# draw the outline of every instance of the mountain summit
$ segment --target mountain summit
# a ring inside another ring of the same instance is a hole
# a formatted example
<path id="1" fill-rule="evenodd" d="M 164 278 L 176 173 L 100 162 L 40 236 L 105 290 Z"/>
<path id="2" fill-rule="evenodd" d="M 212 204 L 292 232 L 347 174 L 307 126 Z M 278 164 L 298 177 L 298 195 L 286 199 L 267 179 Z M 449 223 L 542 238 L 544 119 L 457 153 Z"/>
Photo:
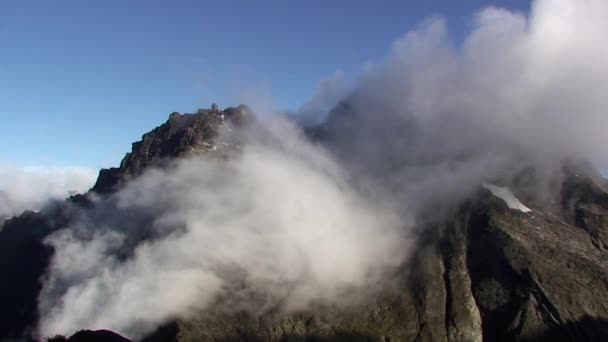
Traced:
<path id="1" fill-rule="evenodd" d="M 102 169 L 97 181 L 92 190 L 98 193 L 108 193 L 116 190 L 122 181 L 128 178 L 140 175 L 143 170 L 150 166 L 159 166 L 171 159 L 194 153 L 209 152 L 215 152 L 219 148 L 226 147 L 226 143 L 214 143 L 220 128 L 230 130 L 232 126 L 240 126 L 245 121 L 250 110 L 244 105 L 219 110 L 217 105 L 213 104 L 211 109 L 199 109 L 195 114 L 182 114 L 175 112 L 171 113 L 167 122 L 142 136 L 142 140 L 133 143 L 132 151 L 125 156 L 118 168 Z"/>

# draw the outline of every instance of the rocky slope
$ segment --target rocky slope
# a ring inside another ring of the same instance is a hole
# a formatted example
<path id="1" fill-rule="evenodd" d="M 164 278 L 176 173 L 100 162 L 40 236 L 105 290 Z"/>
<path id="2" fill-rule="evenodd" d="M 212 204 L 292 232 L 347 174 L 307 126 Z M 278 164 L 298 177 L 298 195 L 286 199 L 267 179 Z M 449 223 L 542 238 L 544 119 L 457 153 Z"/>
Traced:
<path id="1" fill-rule="evenodd" d="M 482 190 L 474 200 L 464 204 L 448 223 L 439 226 L 428 239 L 428 243 L 420 246 L 413 261 L 414 271 L 403 276 L 401 288 L 387 289 L 372 303 L 344 310 L 325 308 L 284 318 L 270 314 L 260 317 L 216 317 L 180 323 L 178 341 L 212 340 L 227 341 L 295 341 L 314 340 L 407 341 L 537 341 L 601 341 L 608 333 L 608 263 L 605 245 L 605 219 L 608 214 L 607 195 L 589 179 L 577 177 L 568 180 L 562 193 L 575 213 L 571 225 L 560 217 L 536 207 L 528 214 L 508 208 L 503 201 Z"/>
<path id="2" fill-rule="evenodd" d="M 526 199 L 524 188 L 512 190 L 532 211 L 527 213 L 509 208 L 505 202 L 482 187 L 468 200 L 451 213 L 448 219 L 425 229 L 413 258 L 397 276 L 397 283 L 378 290 L 374 300 L 342 308 L 320 306 L 306 312 L 284 315 L 270 309 L 255 316 L 244 312 L 235 314 L 216 310 L 194 318 L 172 322 L 149 338 L 154 341 L 515 341 L 601 341 L 608 333 L 608 196 L 603 180 L 589 172 L 582 172 L 567 168 L 563 183 L 550 206 Z M 27 212 L 6 222 L 0 234 L 0 272 L 8 277 L 0 283 L 0 296 L 4 305 L 0 309 L 0 340 L 27 339 L 37 320 L 36 302 L 42 276 L 53 251 L 41 242 L 47 234 L 68 224 L 74 209 L 91 205 L 85 196 L 75 196 L 63 203 L 54 203 L 38 213 Z M 167 122 L 142 137 L 118 168 L 102 170 L 92 192 L 100 194 L 111 193 L 150 166 L 163 166 L 168 160 L 193 153 L 221 156 L 238 147 L 238 141 L 219 141 L 218 132 L 222 129 L 230 130 L 246 122 L 248 110 L 243 106 L 219 110 L 215 107 L 192 114 L 171 114 Z M 97 341 L 123 340 L 117 336 L 101 333 Z M 84 332 L 65 340 L 81 341 Z"/>

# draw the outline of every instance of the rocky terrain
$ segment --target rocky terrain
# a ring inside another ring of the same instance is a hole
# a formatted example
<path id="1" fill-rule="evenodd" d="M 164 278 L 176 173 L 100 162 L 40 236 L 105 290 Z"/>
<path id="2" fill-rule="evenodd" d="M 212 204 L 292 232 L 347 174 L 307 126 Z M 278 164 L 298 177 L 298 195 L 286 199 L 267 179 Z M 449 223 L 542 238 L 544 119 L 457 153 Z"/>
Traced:
<path id="1" fill-rule="evenodd" d="M 222 111 L 214 104 L 211 109 L 200 109 L 194 114 L 182 114 L 175 112 L 170 115 L 167 122 L 142 136 L 142 140 L 133 144 L 132 151 L 125 156 L 118 168 L 102 169 L 97 181 L 92 190 L 97 193 L 108 193 L 114 191 L 120 186 L 121 182 L 138 175 L 149 166 L 159 166 L 171 159 L 194 153 L 212 152 L 216 153 L 221 152 L 230 147 L 226 141 L 215 141 L 219 128 L 230 131 L 233 125 L 241 125 L 246 119 L 248 110 L 247 106 L 230 107 Z"/>
<path id="2" fill-rule="evenodd" d="M 510 189 L 531 211 L 527 212 L 510 208 L 506 202 L 482 186 L 445 219 L 426 228 L 412 258 L 395 277 L 398 281 L 377 291 L 374 300 L 338 308 L 321 305 L 308 311 L 285 315 L 271 309 L 256 315 L 245 312 L 235 314 L 213 310 L 197 317 L 170 322 L 147 339 L 151 341 L 491 341 L 602 341 L 608 333 L 608 196 L 604 180 L 587 169 L 565 166 L 563 179 L 550 205 L 535 202 L 525 194 L 525 187 Z M 27 212 L 6 221 L 0 234 L 0 272 L 6 276 L 0 284 L 0 340 L 29 339 L 37 321 L 37 298 L 43 275 L 53 251 L 41 242 L 47 234 L 69 224 L 74 208 L 90 206 L 87 195 L 77 195 L 63 202 L 50 204 L 39 213 Z M 167 161 L 194 153 L 223 158 L 239 147 L 239 142 L 218 140 L 219 129 L 234 130 L 248 120 L 248 108 L 241 106 L 220 110 L 215 106 L 209 110 L 201 110 L 194 114 L 172 113 L 167 122 L 144 135 L 124 158 L 120 167 L 102 170 L 91 192 L 102 196 L 113 192 L 151 166 L 163 166 Z M 48 341 L 122 341 L 126 339 L 108 332 L 84 332 L 68 338 L 56 337 Z"/>
<path id="3" fill-rule="evenodd" d="M 525 213 L 508 208 L 503 201 L 482 190 L 475 199 L 463 205 L 450 221 L 438 227 L 425 245 L 420 246 L 413 261 L 415 271 L 403 276 L 402 287 L 384 291 L 375 302 L 344 311 L 321 308 L 316 312 L 286 317 L 226 317 L 180 323 L 179 340 L 186 341 L 206 340 L 235 341 L 352 341 L 537 341 L 601 341 L 608 333 L 608 280 L 605 238 L 599 234 L 607 228 L 601 222 L 608 213 L 606 203 L 608 195 L 589 179 L 573 176 L 564 185 L 563 196 L 569 207 L 564 209 L 571 214 L 559 216 L 534 207 L 533 212 Z"/>

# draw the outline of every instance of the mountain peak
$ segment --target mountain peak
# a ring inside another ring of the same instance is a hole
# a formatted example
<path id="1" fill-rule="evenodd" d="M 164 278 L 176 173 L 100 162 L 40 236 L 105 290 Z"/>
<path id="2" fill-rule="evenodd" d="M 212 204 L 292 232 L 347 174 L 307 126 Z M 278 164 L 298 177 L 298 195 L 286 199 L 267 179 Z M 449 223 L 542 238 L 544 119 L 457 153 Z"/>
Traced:
<path id="1" fill-rule="evenodd" d="M 224 144 L 220 146 L 215 141 L 222 127 L 229 131 L 234 127 L 240 127 L 250 114 L 250 109 L 242 104 L 236 107 L 229 107 L 219 111 L 217 104 L 212 104 L 211 109 L 198 109 L 194 114 L 188 113 L 182 114 L 175 112 L 170 114 L 167 121 L 149 132 L 144 134 L 141 140 L 133 143 L 131 152 L 127 153 L 117 168 L 102 169 L 92 190 L 97 193 L 107 193 L 115 191 L 124 179 L 138 176 L 147 168 L 153 166 L 163 166 L 170 160 L 193 153 L 215 153 L 222 150 L 221 147 L 229 147 Z"/>

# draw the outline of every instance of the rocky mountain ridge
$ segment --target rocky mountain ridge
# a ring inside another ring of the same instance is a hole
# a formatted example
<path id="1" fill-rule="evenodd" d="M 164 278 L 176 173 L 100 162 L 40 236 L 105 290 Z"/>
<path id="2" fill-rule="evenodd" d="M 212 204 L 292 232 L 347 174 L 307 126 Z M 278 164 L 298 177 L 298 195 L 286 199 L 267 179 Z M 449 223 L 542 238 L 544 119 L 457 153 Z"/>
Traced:
<path id="1" fill-rule="evenodd" d="M 481 186 L 475 194 L 452 213 L 449 220 L 426 228 L 407 270 L 397 275 L 397 285 L 384 288 L 373 301 L 343 308 L 323 306 L 303 312 L 286 315 L 270 310 L 254 315 L 250 313 L 228 313 L 218 310 L 170 323 L 170 333 L 162 329 L 148 339 L 159 341 L 537 341 L 601 341 L 608 332 L 608 192 L 596 176 L 567 169 L 554 208 L 548 209 L 539 203 L 523 200 L 517 189 L 511 189 L 532 211 L 527 213 L 509 208 L 505 202 Z M 48 233 L 68 225 L 74 208 L 90 206 L 87 196 L 78 195 L 63 203 L 53 203 L 39 213 L 27 212 L 6 222 L 0 234 L 0 271 L 11 279 L 0 283 L 0 296 L 5 304 L 0 311 L 0 340 L 29 339 L 37 321 L 37 297 L 52 249 L 41 242 Z M 172 113 L 167 122 L 143 136 L 117 168 L 102 170 L 91 193 L 110 194 L 151 166 L 163 166 L 167 161 L 194 153 L 221 155 L 239 147 L 237 143 L 217 140 L 219 130 L 237 127 L 245 122 L 250 114 L 246 106 L 233 107 L 221 110 L 214 106 L 209 110 L 201 110 L 194 114 Z M 67 340 L 80 341 L 77 336 Z"/>
<path id="2" fill-rule="evenodd" d="M 207 152 L 218 153 L 225 149 L 236 148 L 222 141 L 215 141 L 221 128 L 230 132 L 234 126 L 241 126 L 248 118 L 249 109 L 245 106 L 229 107 L 221 111 L 214 103 L 210 109 L 199 109 L 195 114 L 181 114 L 177 112 L 171 113 L 167 122 L 143 135 L 140 141 L 133 143 L 131 152 L 127 153 L 117 168 L 102 169 L 96 183 L 91 190 L 97 193 L 109 193 L 118 189 L 123 181 L 141 174 L 148 166 L 161 166 L 168 161 L 193 153 L 203 153 Z"/>

